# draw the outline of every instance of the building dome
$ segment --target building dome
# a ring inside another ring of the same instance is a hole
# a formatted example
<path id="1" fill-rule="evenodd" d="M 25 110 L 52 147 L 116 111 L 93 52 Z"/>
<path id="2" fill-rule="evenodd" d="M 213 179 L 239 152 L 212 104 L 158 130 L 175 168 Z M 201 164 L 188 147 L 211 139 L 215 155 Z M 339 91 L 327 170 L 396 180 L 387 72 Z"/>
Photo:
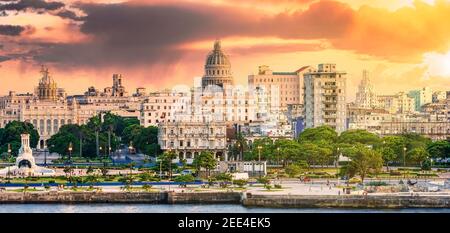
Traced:
<path id="1" fill-rule="evenodd" d="M 205 66 L 205 73 L 202 80 L 202 87 L 204 88 L 209 85 L 216 85 L 222 87 L 225 85 L 233 85 L 233 80 L 231 72 L 231 64 L 227 55 L 223 52 L 221 48 L 221 44 L 220 40 L 216 40 L 214 44 L 214 48 L 208 55 L 206 59 Z"/>
<path id="2" fill-rule="evenodd" d="M 220 66 L 226 66 L 231 67 L 231 65 L 230 63 L 227 55 L 225 55 L 221 49 L 221 43 L 220 41 L 216 41 L 214 45 L 214 49 L 211 51 L 207 57 L 206 61 L 205 68 L 209 67 Z"/>

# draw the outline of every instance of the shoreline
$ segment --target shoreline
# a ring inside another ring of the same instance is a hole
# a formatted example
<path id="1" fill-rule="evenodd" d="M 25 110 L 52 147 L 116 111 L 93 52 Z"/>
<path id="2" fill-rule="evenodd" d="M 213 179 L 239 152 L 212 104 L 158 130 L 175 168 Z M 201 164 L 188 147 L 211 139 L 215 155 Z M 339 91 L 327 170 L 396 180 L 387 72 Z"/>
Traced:
<path id="1" fill-rule="evenodd" d="M 403 195 L 339 195 L 262 195 L 260 194 L 256 195 L 244 192 L 201 192 L 197 193 L 179 192 L 77 192 L 74 191 L 65 192 L 47 191 L 49 192 L 0 193 L 0 204 L 79 204 L 83 203 L 87 204 L 102 203 L 129 204 L 166 204 L 170 205 L 183 204 L 238 204 L 245 207 L 258 208 L 319 208 L 364 209 L 391 209 L 414 208 L 450 208 L 450 195 L 409 195 L 406 193 Z"/>

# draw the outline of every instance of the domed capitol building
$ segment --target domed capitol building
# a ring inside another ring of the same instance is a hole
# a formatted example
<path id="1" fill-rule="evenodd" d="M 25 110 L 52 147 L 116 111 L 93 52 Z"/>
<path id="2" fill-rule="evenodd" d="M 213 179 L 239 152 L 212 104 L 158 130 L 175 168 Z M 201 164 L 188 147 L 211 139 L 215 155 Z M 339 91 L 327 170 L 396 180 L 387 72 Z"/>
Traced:
<path id="1" fill-rule="evenodd" d="M 221 46 L 221 40 L 216 40 L 214 44 L 214 48 L 208 55 L 206 59 L 205 66 L 205 73 L 202 79 L 202 87 L 204 88 L 210 85 L 215 85 L 219 86 L 223 88 L 227 85 L 233 85 L 233 79 L 231 71 L 231 64 L 227 55 L 222 51 Z"/>

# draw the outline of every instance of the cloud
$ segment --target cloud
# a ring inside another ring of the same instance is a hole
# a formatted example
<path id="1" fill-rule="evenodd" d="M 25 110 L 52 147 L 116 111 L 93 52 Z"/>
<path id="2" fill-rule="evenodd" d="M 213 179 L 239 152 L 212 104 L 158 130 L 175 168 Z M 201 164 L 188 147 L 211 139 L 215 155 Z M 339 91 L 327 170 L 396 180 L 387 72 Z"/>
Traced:
<path id="1" fill-rule="evenodd" d="M 337 48 L 355 51 L 359 53 L 372 55 L 388 59 L 392 61 L 407 62 L 420 62 L 424 53 L 432 51 L 443 52 L 450 49 L 450 16 L 450 1 L 437 0 L 433 5 L 425 3 L 421 1 L 414 1 L 411 6 L 403 7 L 396 10 L 392 11 L 386 9 L 364 6 L 355 11 L 354 24 L 350 32 L 341 37 L 332 40 L 332 44 Z"/>
<path id="2" fill-rule="evenodd" d="M 13 36 L 18 36 L 27 29 L 27 27 L 16 25 L 0 25 L 0 35 Z M 29 28 L 31 28 L 30 26 Z"/>
<path id="3" fill-rule="evenodd" d="M 424 56 L 424 60 L 423 64 L 428 68 L 427 71 L 429 76 L 435 76 L 450 77 L 450 51 L 448 51 L 448 52 L 444 54 L 440 53 L 436 53 L 434 52 L 425 54 Z"/>
<path id="4" fill-rule="evenodd" d="M 80 43 L 65 43 L 53 44 L 35 58 L 40 62 L 53 62 L 71 66 L 94 66 L 120 65 L 124 66 L 148 64 L 164 61 L 168 62 L 180 59 L 187 52 L 176 48 L 179 44 L 191 42 L 236 36 L 258 37 L 275 35 L 281 38 L 296 38 L 300 37 L 310 39 L 326 37 L 337 37 L 347 31 L 352 23 L 352 10 L 346 5 L 338 2 L 326 1 L 311 5 L 307 11 L 298 11 L 293 14 L 289 13 L 281 13 L 276 15 L 256 14 L 249 14 L 247 10 L 230 7 L 194 4 L 159 5 L 137 4 L 79 4 L 78 6 L 86 15 L 80 28 L 81 33 L 91 36 L 92 40 Z M 281 45 L 265 47 L 270 50 L 286 51 L 287 47 Z M 297 46 L 290 49 L 311 50 L 311 46 Z M 329 17 L 318 17 L 325 14 Z"/>
<path id="5" fill-rule="evenodd" d="M 42 0 L 20 0 L 16 2 L 9 1 L 5 1 L 10 3 L 2 4 L 0 6 L 0 11 L 5 10 L 21 11 L 32 10 L 56 10 L 64 7 L 65 5 L 64 3 L 58 2 L 49 2 Z"/>
<path id="6" fill-rule="evenodd" d="M 1 56 L 0 54 L 0 63 L 6 61 L 10 60 L 11 58 L 7 56 Z"/>

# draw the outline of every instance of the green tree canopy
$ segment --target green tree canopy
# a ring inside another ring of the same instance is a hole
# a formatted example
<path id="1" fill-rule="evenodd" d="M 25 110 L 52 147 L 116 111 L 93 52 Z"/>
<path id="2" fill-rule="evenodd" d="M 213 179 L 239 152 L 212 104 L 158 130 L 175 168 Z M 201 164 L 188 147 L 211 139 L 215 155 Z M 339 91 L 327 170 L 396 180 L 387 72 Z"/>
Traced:
<path id="1" fill-rule="evenodd" d="M 373 146 L 379 143 L 380 139 L 377 135 L 369 132 L 365 130 L 356 129 L 354 130 L 349 130 L 342 132 L 340 136 L 338 137 L 338 141 L 341 143 L 347 143 L 351 144 L 355 143 L 359 143 L 367 145 L 371 145 Z"/>
<path id="2" fill-rule="evenodd" d="M 347 174 L 351 176 L 355 175 L 359 175 L 363 181 L 369 172 L 379 172 L 382 167 L 383 163 L 382 157 L 380 153 L 376 151 L 365 146 L 359 145 L 351 149 L 352 151 L 350 158 L 351 160 L 347 166 L 346 165 L 346 170 Z"/>
<path id="3" fill-rule="evenodd" d="M 429 144 L 427 148 L 428 153 L 429 153 L 432 158 L 449 158 L 450 156 L 450 143 L 449 141 L 441 140 L 440 141 L 436 141 Z"/>
<path id="4" fill-rule="evenodd" d="M 338 134 L 337 133 L 334 129 L 329 126 L 319 126 L 321 127 L 311 128 L 305 129 L 301 134 L 300 132 L 298 140 L 301 142 L 309 141 L 310 142 L 324 141 L 328 143 L 334 143 L 336 142 L 338 138 Z"/>
<path id="5" fill-rule="evenodd" d="M 37 145 L 39 140 L 39 136 L 38 132 L 31 123 L 26 122 L 12 121 L 5 125 L 5 126 L 0 132 L 0 153 L 7 152 L 9 143 L 11 146 L 11 154 L 17 155 L 19 149 L 21 145 L 21 134 L 30 134 L 30 147 L 35 148 Z"/>

